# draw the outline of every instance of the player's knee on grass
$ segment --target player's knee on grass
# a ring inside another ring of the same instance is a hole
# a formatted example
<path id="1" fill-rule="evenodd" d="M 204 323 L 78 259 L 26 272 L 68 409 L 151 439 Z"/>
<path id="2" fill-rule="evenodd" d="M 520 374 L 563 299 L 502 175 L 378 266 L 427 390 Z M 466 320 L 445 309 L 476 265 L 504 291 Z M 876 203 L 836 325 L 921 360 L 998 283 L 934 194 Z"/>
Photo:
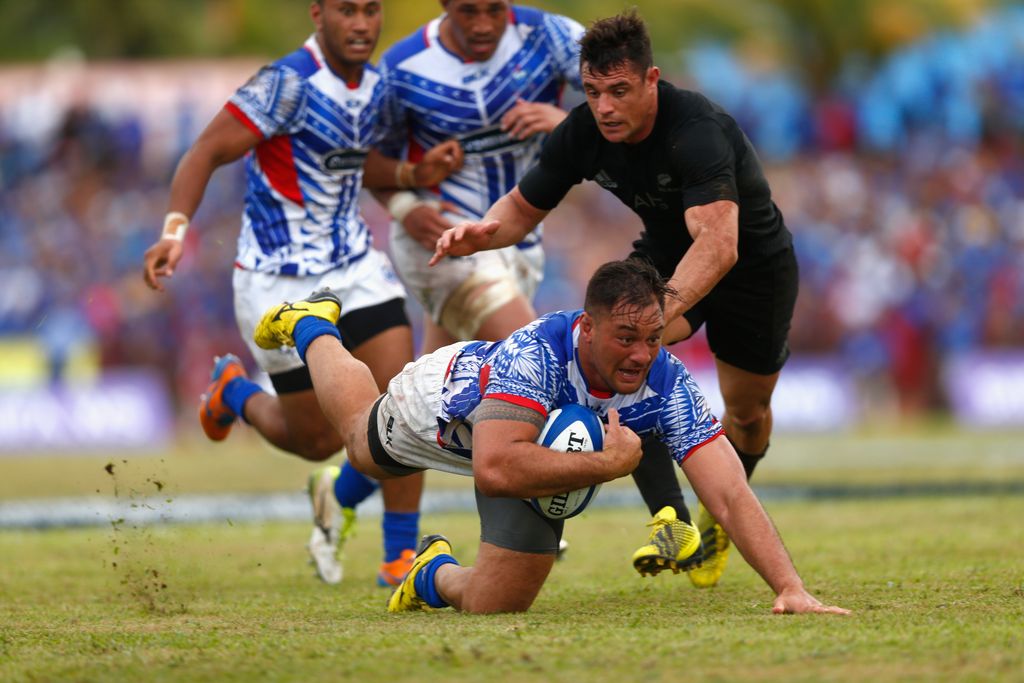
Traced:
<path id="1" fill-rule="evenodd" d="M 475 493 L 481 528 L 481 544 L 472 575 L 460 597 L 458 607 L 464 611 L 474 613 L 520 612 L 529 609 L 542 587 L 555 561 L 564 521 L 546 518 L 535 511 L 522 499 L 488 497 L 476 489 Z"/>
<path id="2" fill-rule="evenodd" d="M 525 553 L 502 548 L 482 541 L 470 579 L 464 589 L 459 606 L 462 611 L 478 614 L 519 612 L 527 611 L 532 605 L 548 576 L 555 560 L 554 554 Z"/>

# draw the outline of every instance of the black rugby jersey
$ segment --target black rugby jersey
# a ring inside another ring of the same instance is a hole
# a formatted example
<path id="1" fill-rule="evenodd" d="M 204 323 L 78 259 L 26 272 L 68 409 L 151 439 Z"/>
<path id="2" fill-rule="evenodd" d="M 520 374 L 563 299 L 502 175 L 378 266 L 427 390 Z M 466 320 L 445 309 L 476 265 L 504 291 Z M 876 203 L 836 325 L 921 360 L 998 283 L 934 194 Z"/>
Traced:
<path id="1" fill-rule="evenodd" d="M 587 103 L 575 107 L 544 144 L 539 161 L 518 184 L 526 201 L 543 210 L 551 210 L 561 201 L 572 186 L 584 179 L 593 180 L 616 196 L 641 217 L 645 229 L 633 247 L 650 258 L 665 278 L 670 276 L 693 240 L 685 227 L 684 210 L 724 199 L 739 203 L 738 269 L 789 248 L 792 238 L 774 201 L 760 162 L 746 135 L 722 108 L 697 92 L 680 89 L 662 80 L 658 85 L 658 110 L 654 128 L 647 138 L 635 144 L 609 142 L 602 136 Z"/>

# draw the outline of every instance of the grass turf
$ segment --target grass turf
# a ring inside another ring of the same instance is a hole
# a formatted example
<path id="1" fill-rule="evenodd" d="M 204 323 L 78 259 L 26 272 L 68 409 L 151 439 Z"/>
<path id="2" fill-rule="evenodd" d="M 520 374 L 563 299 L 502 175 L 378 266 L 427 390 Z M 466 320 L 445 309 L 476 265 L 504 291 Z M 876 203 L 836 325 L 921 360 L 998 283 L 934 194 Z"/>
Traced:
<path id="1" fill-rule="evenodd" d="M 177 443 L 162 451 L 79 454 L 5 454 L 0 457 L 0 501 L 68 496 L 110 495 L 116 483 L 124 493 L 171 495 L 202 493 L 298 491 L 304 487 L 306 476 L 316 465 L 271 448 L 250 429 L 238 425 L 225 443 L 210 443 L 193 429 L 183 430 Z M 755 486 L 779 484 L 871 486 L 901 484 L 996 484 L 1024 482 L 1024 451 L 1021 447 L 1021 432 L 964 432 L 943 424 L 920 424 L 909 430 L 876 432 L 867 430 L 843 434 L 779 435 L 774 438 L 768 457 L 758 469 Z M 430 471 L 426 484 L 432 489 L 470 489 L 469 479 Z M 629 477 L 604 485 L 635 490 Z M 106 465 L 113 464 L 116 477 L 107 472 Z"/>
<path id="2" fill-rule="evenodd" d="M 386 592 L 372 585 L 379 552 L 378 524 L 368 519 L 347 549 L 346 578 L 340 587 L 328 587 L 314 580 L 302 548 L 308 528 L 299 524 L 221 525 L 133 528 L 116 522 L 105 528 L 36 532 L 0 531 L 0 680 L 153 681 L 289 680 L 392 681 L 414 676 L 427 680 L 470 681 L 500 677 L 502 681 L 571 680 L 852 681 L 1021 680 L 1024 655 L 1024 498 L 1017 496 L 772 503 L 769 508 L 811 590 L 824 600 L 855 609 L 853 617 L 772 616 L 770 592 L 734 551 L 723 582 L 714 590 L 696 591 L 682 574 L 642 579 L 629 567 L 628 556 L 644 535 L 642 511 L 598 509 L 568 523 L 569 558 L 557 565 L 533 609 L 527 614 L 474 617 L 451 612 L 386 615 Z M 447 533 L 462 561 L 471 562 L 478 532 L 474 514 L 425 515 L 422 529 Z"/>

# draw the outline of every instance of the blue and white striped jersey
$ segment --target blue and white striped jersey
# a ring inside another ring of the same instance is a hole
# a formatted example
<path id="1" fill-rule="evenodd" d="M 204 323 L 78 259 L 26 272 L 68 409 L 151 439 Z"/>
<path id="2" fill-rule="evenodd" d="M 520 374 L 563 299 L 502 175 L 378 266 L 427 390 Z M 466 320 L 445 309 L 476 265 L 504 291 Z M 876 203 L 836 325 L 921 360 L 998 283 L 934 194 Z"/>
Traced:
<path id="1" fill-rule="evenodd" d="M 359 84 L 348 84 L 328 67 L 315 37 L 309 38 L 302 48 L 262 69 L 233 95 L 225 107 L 245 125 L 263 138 L 246 159 L 247 187 L 242 228 L 238 242 L 237 265 L 242 268 L 286 275 L 317 275 L 355 261 L 367 253 L 371 241 L 367 227 L 359 213 L 358 197 L 362 184 L 362 166 L 369 149 L 377 143 L 380 135 L 379 114 L 384 91 L 381 76 L 368 64 Z"/>
<path id="2" fill-rule="evenodd" d="M 581 371 L 578 357 L 579 323 L 582 310 L 547 314 L 500 342 L 471 342 L 460 349 L 450 362 L 441 391 L 441 403 L 438 417 L 438 443 L 447 450 L 470 458 L 468 418 L 483 398 L 496 398 L 534 409 L 546 417 L 553 409 L 572 403 L 587 406 L 604 418 L 611 407 L 619 411 L 621 423 L 642 436 L 653 434 L 665 442 L 679 464 L 695 449 L 722 433 L 722 426 L 709 410 L 705 398 L 682 362 L 662 348 L 651 368 L 644 386 L 633 394 L 610 394 L 591 389 Z"/>
<path id="3" fill-rule="evenodd" d="M 387 85 L 387 138 L 381 149 L 390 156 L 404 155 L 416 162 L 426 150 L 452 137 L 460 141 L 465 152 L 465 166 L 440 184 L 440 197 L 457 205 L 466 216 L 479 219 L 494 202 L 511 190 L 536 160 L 545 135 L 538 135 L 519 142 L 500 130 L 501 117 L 520 100 L 558 105 L 566 82 L 580 91 L 578 40 L 585 30 L 576 21 L 531 8 L 514 6 L 510 11 L 509 23 L 494 55 L 485 62 L 465 61 L 445 48 L 439 40 L 439 28 L 443 17 L 432 20 L 419 31 L 392 46 L 383 56 L 379 67 Z M 539 234 L 526 238 L 529 243 L 539 241 Z"/>

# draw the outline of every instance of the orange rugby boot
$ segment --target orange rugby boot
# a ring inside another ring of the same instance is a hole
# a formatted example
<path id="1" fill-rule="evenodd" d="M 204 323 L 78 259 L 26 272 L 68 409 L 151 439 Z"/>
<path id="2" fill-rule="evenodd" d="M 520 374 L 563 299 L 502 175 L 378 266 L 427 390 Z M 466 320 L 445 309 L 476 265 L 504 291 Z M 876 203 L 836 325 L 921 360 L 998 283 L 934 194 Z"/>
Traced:
<path id="1" fill-rule="evenodd" d="M 211 382 L 200 399 L 199 414 L 199 419 L 205 433 L 210 440 L 220 441 L 226 438 L 237 417 L 230 407 L 224 403 L 222 395 L 225 387 L 230 381 L 238 377 L 247 377 L 246 372 L 238 357 L 233 354 L 215 357 L 213 369 L 211 373 Z"/>

